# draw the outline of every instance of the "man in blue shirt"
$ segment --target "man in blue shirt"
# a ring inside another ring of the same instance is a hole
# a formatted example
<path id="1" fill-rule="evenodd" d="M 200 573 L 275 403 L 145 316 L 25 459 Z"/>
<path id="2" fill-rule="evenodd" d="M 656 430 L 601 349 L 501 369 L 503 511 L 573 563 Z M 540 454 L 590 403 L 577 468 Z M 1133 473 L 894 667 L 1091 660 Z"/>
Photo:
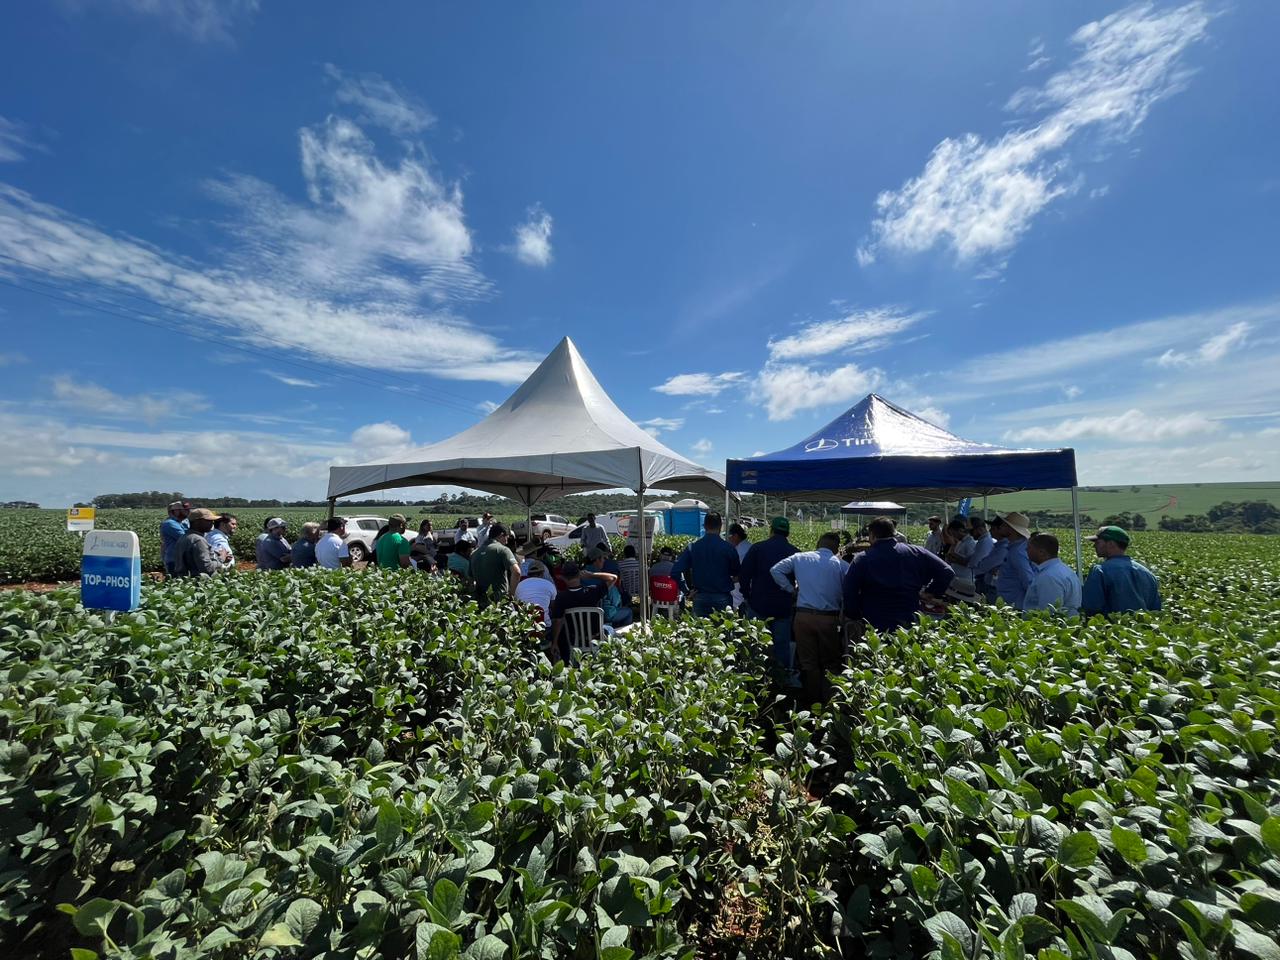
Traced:
<path id="1" fill-rule="evenodd" d="M 1126 555 L 1130 540 L 1128 532 L 1117 526 L 1103 526 L 1095 536 L 1086 538 L 1093 541 L 1096 555 L 1103 561 L 1091 569 L 1083 587 L 1082 606 L 1086 616 L 1140 610 L 1160 611 L 1161 603 L 1157 579 L 1148 568 Z"/>
<path id="2" fill-rule="evenodd" d="M 191 508 L 188 501 L 176 500 L 169 504 L 167 517 L 161 524 L 160 531 L 162 546 L 162 558 L 165 574 L 174 575 L 174 551 L 178 542 L 189 530 L 189 516 Z"/>
<path id="3" fill-rule="evenodd" d="M 692 595 L 694 616 L 707 616 L 716 611 L 730 609 L 733 579 L 739 574 L 740 566 L 737 550 L 721 537 L 722 519 L 718 513 L 708 513 L 704 521 L 704 536 L 687 546 L 673 566 L 672 575 L 685 592 Z"/>
<path id="4" fill-rule="evenodd" d="M 1081 584 L 1076 572 L 1059 558 L 1059 541 L 1054 535 L 1037 533 L 1028 540 L 1027 553 L 1035 571 L 1035 577 L 1026 591 L 1023 609 L 1027 611 L 1042 610 L 1053 610 L 1072 616 L 1078 616 L 1081 603 Z"/>
<path id="5" fill-rule="evenodd" d="M 862 620 L 877 630 L 886 631 L 909 626 L 916 623 L 922 589 L 932 597 L 942 597 L 956 575 L 949 564 L 925 548 L 897 542 L 894 536 L 895 526 L 891 519 L 880 516 L 867 525 L 872 545 L 851 563 L 843 585 L 844 612 L 847 619 Z"/>
<path id="6" fill-rule="evenodd" d="M 770 572 L 771 568 L 780 561 L 797 553 L 797 548 L 789 542 L 789 521 L 784 517 L 774 517 L 770 524 L 771 536 L 764 541 L 751 545 L 741 563 L 739 582 L 749 616 L 759 619 L 767 619 L 772 641 L 772 656 L 779 668 L 788 672 L 792 667 L 792 594 L 779 589 Z"/>
<path id="7" fill-rule="evenodd" d="M 826 700 L 830 692 L 826 673 L 841 671 L 844 657 L 844 643 L 840 617 L 843 577 L 849 566 L 835 552 L 839 547 L 839 535 L 828 531 L 819 538 L 816 550 L 796 553 L 779 561 L 769 571 L 779 589 L 788 593 L 793 591 L 788 576 L 795 579 L 796 607 L 793 624 L 797 663 L 801 672 L 806 702 L 812 703 Z"/>
<path id="8" fill-rule="evenodd" d="M 995 584 L 997 597 L 1019 611 L 1023 608 L 1026 592 L 1036 574 L 1027 555 L 1027 543 L 1031 535 L 1030 519 L 1020 513 L 1009 513 L 999 518 L 1000 524 L 997 535 L 1006 542 L 1005 556 L 999 567 Z"/>
<path id="9" fill-rule="evenodd" d="M 1008 541 L 1003 538 L 1003 522 L 997 517 L 992 522 L 985 539 L 992 542 L 982 558 L 973 560 L 971 568 L 974 575 L 975 586 L 989 603 L 994 603 L 996 599 L 996 574 L 1006 557 L 1008 550 Z M 981 546 L 982 540 L 974 533 L 975 540 Z"/>

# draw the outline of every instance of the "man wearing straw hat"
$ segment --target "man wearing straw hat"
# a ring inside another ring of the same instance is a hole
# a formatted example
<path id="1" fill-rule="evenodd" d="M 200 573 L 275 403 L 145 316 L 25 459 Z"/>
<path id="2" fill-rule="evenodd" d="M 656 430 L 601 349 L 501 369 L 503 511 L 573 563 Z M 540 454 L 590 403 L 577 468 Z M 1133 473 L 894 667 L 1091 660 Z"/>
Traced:
<path id="1" fill-rule="evenodd" d="M 1032 534 L 1030 520 L 1025 514 L 1014 512 L 996 518 L 1001 522 L 996 534 L 1007 543 L 1005 557 L 999 568 L 996 583 L 996 596 L 1020 611 L 1023 607 L 1027 590 L 1036 575 L 1027 553 L 1028 540 Z"/>

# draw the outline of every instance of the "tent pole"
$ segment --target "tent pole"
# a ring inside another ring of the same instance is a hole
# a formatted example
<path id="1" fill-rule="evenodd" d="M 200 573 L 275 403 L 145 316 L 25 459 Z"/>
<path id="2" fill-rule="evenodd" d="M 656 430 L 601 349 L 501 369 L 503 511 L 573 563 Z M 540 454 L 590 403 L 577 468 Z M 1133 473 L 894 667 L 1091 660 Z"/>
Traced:
<path id="1" fill-rule="evenodd" d="M 768 499 L 767 492 L 764 496 L 764 505 L 763 510 L 764 516 L 762 519 L 764 519 L 767 525 L 768 521 Z"/>
<path id="2" fill-rule="evenodd" d="M 637 520 L 639 527 L 640 591 L 640 618 L 642 624 L 647 624 L 649 609 L 648 547 L 646 543 L 647 536 L 646 521 L 643 502 L 644 496 L 644 491 L 642 487 L 637 493 Z"/>
<path id="3" fill-rule="evenodd" d="M 727 523 L 730 515 L 730 494 L 726 486 L 725 497 L 724 517 Z"/>
<path id="4" fill-rule="evenodd" d="M 983 519 L 985 523 L 988 519 L 988 499 L 987 494 L 984 493 L 983 502 Z"/>
<path id="5" fill-rule="evenodd" d="M 1078 502 L 1078 488 L 1074 485 L 1071 489 L 1076 565 L 1076 571 L 1078 576 L 1082 577 L 1082 543 Z"/>
<path id="6" fill-rule="evenodd" d="M 336 506 L 336 497 L 330 497 L 328 500 L 328 518 L 332 518 L 335 516 Z"/>

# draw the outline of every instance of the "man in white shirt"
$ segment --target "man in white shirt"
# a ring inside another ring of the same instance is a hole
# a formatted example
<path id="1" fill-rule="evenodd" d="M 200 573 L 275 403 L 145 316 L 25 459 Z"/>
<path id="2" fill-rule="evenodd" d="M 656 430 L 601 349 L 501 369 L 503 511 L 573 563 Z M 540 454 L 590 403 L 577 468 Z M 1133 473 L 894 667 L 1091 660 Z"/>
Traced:
<path id="1" fill-rule="evenodd" d="M 326 523 L 326 533 L 315 545 L 316 565 L 326 569 L 336 569 L 352 566 L 348 546 L 345 541 L 346 531 L 344 518 L 331 516 Z"/>
<path id="2" fill-rule="evenodd" d="M 609 542 L 607 533 L 597 525 L 594 513 L 588 513 L 586 517 L 586 527 L 582 530 L 581 543 L 584 554 L 588 553 L 593 547 L 608 547 Z"/>
<path id="3" fill-rule="evenodd" d="M 958 578 L 972 582 L 974 577 L 971 568 L 973 555 L 976 549 L 976 542 L 970 533 L 968 525 L 962 517 L 952 518 L 948 524 L 944 536 L 944 542 L 947 546 L 944 558 L 948 561 Z"/>
<path id="4" fill-rule="evenodd" d="M 737 550 L 740 566 L 751 546 L 745 529 L 738 522 L 730 525 L 726 539 Z M 738 610 L 742 605 L 744 601 L 739 585 L 735 582 L 731 595 L 731 602 L 734 610 Z"/>
<path id="5" fill-rule="evenodd" d="M 942 518 L 935 515 L 927 518 L 929 532 L 924 543 L 924 548 L 937 555 L 941 555 L 943 550 Z"/>
<path id="6" fill-rule="evenodd" d="M 554 583 L 548 579 L 549 574 L 543 562 L 531 559 L 528 563 L 528 575 L 517 584 L 514 595 L 515 599 L 520 602 L 538 606 L 542 610 L 544 625 L 549 627 L 551 621 L 550 612 L 551 604 L 557 594 Z"/>
<path id="7" fill-rule="evenodd" d="M 476 550 L 481 549 L 489 542 L 491 527 L 493 523 L 493 515 L 486 511 L 482 516 L 480 525 L 477 529 L 475 534 L 476 544 Z"/>
<path id="8" fill-rule="evenodd" d="M 797 595 L 793 626 L 796 662 L 801 672 L 806 703 L 824 701 L 829 694 L 826 672 L 839 672 L 843 665 L 844 647 L 840 618 L 844 577 L 850 565 L 835 554 L 839 548 L 839 535 L 833 531 L 825 533 L 819 538 L 816 550 L 793 554 L 775 563 L 769 571 L 780 590 Z M 794 575 L 796 586 L 792 587 L 787 575 Z"/>
<path id="9" fill-rule="evenodd" d="M 221 564 L 224 569 L 231 569 L 235 567 L 234 553 L 231 545 L 230 538 L 236 531 L 238 527 L 238 517 L 223 512 L 217 519 L 212 530 L 205 535 L 211 551 Z"/>
<path id="10" fill-rule="evenodd" d="M 1056 610 L 1075 617 L 1079 614 L 1082 600 L 1082 586 L 1078 575 L 1058 557 L 1059 543 L 1056 537 L 1049 534 L 1037 533 L 1028 540 L 1027 556 L 1036 572 L 1026 592 L 1023 605 L 1023 610 Z"/>

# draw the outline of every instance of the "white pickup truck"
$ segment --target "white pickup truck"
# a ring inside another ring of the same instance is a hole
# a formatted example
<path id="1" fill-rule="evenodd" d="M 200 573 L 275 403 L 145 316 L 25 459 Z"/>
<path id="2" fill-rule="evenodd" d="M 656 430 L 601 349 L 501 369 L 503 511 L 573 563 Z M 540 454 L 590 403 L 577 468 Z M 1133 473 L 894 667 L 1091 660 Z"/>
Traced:
<path id="1" fill-rule="evenodd" d="M 574 526 L 563 516 L 534 513 L 531 518 L 533 529 L 533 539 L 540 539 L 548 530 L 553 538 L 567 534 Z M 522 519 L 512 523 L 511 530 L 517 542 L 523 542 L 529 539 L 526 530 L 528 522 Z"/>

